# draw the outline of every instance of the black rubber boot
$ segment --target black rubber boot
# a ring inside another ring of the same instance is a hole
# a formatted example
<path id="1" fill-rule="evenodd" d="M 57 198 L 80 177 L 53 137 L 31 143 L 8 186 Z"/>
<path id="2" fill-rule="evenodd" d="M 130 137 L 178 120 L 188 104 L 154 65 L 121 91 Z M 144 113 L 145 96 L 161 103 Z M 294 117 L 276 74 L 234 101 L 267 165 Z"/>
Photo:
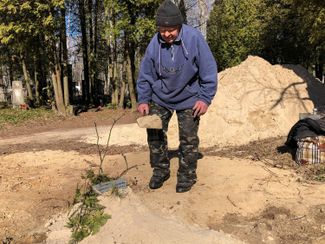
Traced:
<path id="1" fill-rule="evenodd" d="M 196 183 L 196 175 L 195 171 L 190 174 L 188 176 L 188 174 L 186 175 L 179 172 L 178 171 L 177 179 L 176 192 L 179 193 L 187 192 L 187 191 L 191 190 L 192 186 Z"/>
<path id="2" fill-rule="evenodd" d="M 149 184 L 149 188 L 152 189 L 157 189 L 163 186 L 163 183 L 169 179 L 170 177 L 170 173 L 164 174 L 156 174 L 154 171 L 154 173 L 150 180 Z"/>
<path id="3" fill-rule="evenodd" d="M 197 182 L 195 181 L 188 181 L 186 182 L 178 182 L 176 186 L 176 192 L 179 193 L 187 192 L 187 191 L 191 190 L 192 186 Z"/>

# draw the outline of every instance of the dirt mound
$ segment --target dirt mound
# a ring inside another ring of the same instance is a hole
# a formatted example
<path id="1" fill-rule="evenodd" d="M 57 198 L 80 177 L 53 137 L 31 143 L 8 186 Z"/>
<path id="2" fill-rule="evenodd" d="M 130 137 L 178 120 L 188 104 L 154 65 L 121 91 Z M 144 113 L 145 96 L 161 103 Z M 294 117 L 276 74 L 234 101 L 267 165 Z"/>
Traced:
<path id="1" fill-rule="evenodd" d="M 126 197 L 121 199 L 115 196 L 106 196 L 102 198 L 101 202 L 105 207 L 105 211 L 112 217 L 105 226 L 103 226 L 98 234 L 89 237 L 81 242 L 82 244 L 91 243 L 159 243 L 163 244 L 180 243 L 211 243 L 244 244 L 244 242 L 240 241 L 221 231 L 217 231 L 206 228 L 199 227 L 198 225 L 192 225 L 178 219 L 174 216 L 164 216 L 157 212 L 145 206 L 139 197 L 133 193 L 129 187 Z M 71 234 L 67 228 L 63 227 L 68 220 L 60 217 L 52 221 L 56 224 L 52 227 L 55 230 L 50 233 L 46 243 L 50 244 L 59 243 L 67 243 Z"/>
<path id="2" fill-rule="evenodd" d="M 260 57 L 250 56 L 239 65 L 219 73 L 219 82 L 217 94 L 210 107 L 208 113 L 201 118 L 201 122 L 199 134 L 201 147 L 208 147 L 218 145 L 241 145 L 253 141 L 278 136 L 286 136 L 293 125 L 298 121 L 300 113 L 312 112 L 313 108 L 325 105 L 325 87 L 305 69 L 299 65 L 272 65 Z M 146 134 L 145 129 L 140 128 L 135 124 L 118 126 L 112 131 L 111 144 L 122 145 L 138 144 L 146 145 Z M 178 135 L 177 116 L 174 114 L 170 123 L 168 134 L 170 148 L 178 148 Z M 84 138 L 87 143 L 96 143 L 96 136 Z M 105 144 L 105 140 L 100 143 Z"/>
<path id="3" fill-rule="evenodd" d="M 287 134 L 289 130 L 299 118 L 299 113 L 311 112 L 314 106 L 320 106 L 325 104 L 325 87 L 316 79 L 308 73 L 306 69 L 299 65 L 272 65 L 260 57 L 253 56 L 249 56 L 244 62 L 237 66 L 219 73 L 219 84 L 217 94 L 207 114 L 201 119 L 200 136 L 202 146 L 210 146 L 218 144 L 222 145 L 229 144 L 244 144 L 251 141 L 276 136 L 282 136 Z"/>

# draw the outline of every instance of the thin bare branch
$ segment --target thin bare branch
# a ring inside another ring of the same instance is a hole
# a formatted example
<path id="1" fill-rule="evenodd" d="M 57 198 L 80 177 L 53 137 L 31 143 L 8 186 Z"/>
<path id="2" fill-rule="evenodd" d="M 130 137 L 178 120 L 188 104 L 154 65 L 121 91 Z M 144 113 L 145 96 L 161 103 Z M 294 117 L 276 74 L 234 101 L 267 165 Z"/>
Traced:
<path id="1" fill-rule="evenodd" d="M 107 140 L 105 148 L 102 150 L 100 149 L 99 140 L 99 135 L 97 127 L 96 122 L 94 122 L 97 139 L 97 142 L 96 142 L 99 155 L 100 159 L 99 172 L 99 174 L 103 174 L 103 168 L 102 168 L 104 160 L 107 154 L 109 144 L 113 128 L 118 121 L 126 114 L 124 113 L 116 119 L 113 119 L 113 122 L 110 128 L 109 134 Z"/>

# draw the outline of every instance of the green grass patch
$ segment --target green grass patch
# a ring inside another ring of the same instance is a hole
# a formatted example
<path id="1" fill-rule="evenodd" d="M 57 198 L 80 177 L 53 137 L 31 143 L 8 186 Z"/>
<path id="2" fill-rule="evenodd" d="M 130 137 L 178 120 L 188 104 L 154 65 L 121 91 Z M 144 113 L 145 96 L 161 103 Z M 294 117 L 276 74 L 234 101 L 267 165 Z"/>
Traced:
<path id="1" fill-rule="evenodd" d="M 46 120 L 47 119 L 55 117 L 56 115 L 54 111 L 48 109 L 40 108 L 25 110 L 9 108 L 5 108 L 7 109 L 0 109 L 0 129 L 7 125 L 17 125 L 22 124 L 28 121 L 42 119 Z"/>

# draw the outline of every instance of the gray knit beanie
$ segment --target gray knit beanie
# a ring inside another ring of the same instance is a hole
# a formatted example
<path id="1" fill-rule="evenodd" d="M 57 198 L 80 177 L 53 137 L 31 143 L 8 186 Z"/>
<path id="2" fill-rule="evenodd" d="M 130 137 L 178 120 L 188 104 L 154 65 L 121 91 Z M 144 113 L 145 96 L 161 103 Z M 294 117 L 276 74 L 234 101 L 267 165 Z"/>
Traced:
<path id="1" fill-rule="evenodd" d="M 179 9 L 172 1 L 168 0 L 164 0 L 160 6 L 159 7 L 156 14 L 156 25 L 159 26 L 174 26 L 181 25 L 183 22 L 183 18 L 181 13 Z"/>

